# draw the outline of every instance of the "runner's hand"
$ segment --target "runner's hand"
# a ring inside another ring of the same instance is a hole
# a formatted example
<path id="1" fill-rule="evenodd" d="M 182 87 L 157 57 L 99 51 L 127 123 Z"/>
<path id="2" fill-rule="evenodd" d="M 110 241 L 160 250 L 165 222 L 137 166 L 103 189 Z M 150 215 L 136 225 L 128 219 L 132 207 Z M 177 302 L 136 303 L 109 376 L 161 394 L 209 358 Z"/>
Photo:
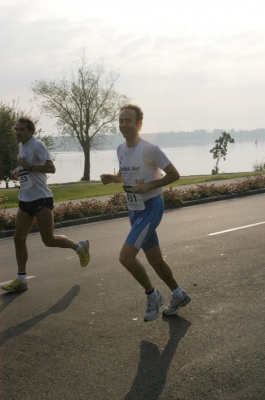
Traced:
<path id="1" fill-rule="evenodd" d="M 139 184 L 133 187 L 133 192 L 136 193 L 142 194 L 147 192 L 151 190 L 152 188 L 150 184 L 148 183 L 142 183 L 144 184 Z"/>
<path id="2" fill-rule="evenodd" d="M 12 179 L 17 181 L 18 179 L 18 168 L 15 168 L 11 173 L 11 177 Z"/>
<path id="3" fill-rule="evenodd" d="M 110 174 L 102 174 L 100 177 L 102 182 L 104 185 L 109 184 L 114 182 L 114 176 Z"/>

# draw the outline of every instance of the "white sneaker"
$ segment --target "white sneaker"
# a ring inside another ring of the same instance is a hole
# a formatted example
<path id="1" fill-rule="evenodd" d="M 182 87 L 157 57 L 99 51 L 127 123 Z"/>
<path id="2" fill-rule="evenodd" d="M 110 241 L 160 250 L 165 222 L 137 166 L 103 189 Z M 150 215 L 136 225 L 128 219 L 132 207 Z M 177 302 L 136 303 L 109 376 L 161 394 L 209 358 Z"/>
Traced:
<path id="1" fill-rule="evenodd" d="M 183 290 L 182 291 L 182 296 L 180 297 L 176 297 L 172 295 L 172 298 L 168 307 L 167 307 L 163 310 L 163 314 L 166 315 L 173 315 L 177 314 L 180 310 L 180 308 L 186 306 L 191 300 L 190 296 Z"/>
<path id="2" fill-rule="evenodd" d="M 155 320 L 159 315 L 160 311 L 160 307 L 162 306 L 164 302 L 164 298 L 160 292 L 158 291 L 156 291 L 158 295 L 157 297 L 147 296 L 147 307 L 146 311 L 144 315 L 144 321 L 148 322 L 151 321 Z"/>

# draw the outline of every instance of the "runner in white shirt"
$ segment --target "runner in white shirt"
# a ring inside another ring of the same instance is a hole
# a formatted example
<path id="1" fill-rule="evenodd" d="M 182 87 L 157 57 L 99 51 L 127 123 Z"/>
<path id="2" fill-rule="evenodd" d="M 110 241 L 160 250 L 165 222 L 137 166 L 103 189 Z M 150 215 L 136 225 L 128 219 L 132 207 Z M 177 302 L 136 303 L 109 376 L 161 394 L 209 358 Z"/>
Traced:
<path id="1" fill-rule="evenodd" d="M 119 128 L 126 141 L 118 147 L 117 152 L 119 163 L 119 172 L 115 174 L 102 174 L 101 179 L 103 184 L 123 182 L 128 206 L 131 229 L 122 247 L 119 259 L 121 263 L 143 287 L 147 296 L 147 307 L 144 317 L 144 321 L 151 321 L 159 317 L 160 309 L 164 302 L 164 296 L 154 288 L 143 265 L 136 257 L 140 249 L 142 248 L 149 263 L 158 275 L 172 291 L 172 297 L 169 306 L 163 310 L 164 315 L 173 315 L 178 313 L 181 307 L 186 306 L 191 300 L 188 294 L 180 288 L 174 277 L 171 269 L 163 258 L 159 244 L 156 229 L 163 217 L 164 206 L 162 197 L 163 187 L 179 179 L 179 173 L 160 148 L 142 139 L 139 135 L 140 130 L 142 126 L 143 114 L 142 110 L 136 105 L 128 104 L 121 108 L 119 119 Z M 161 178 L 161 168 L 166 174 Z"/>
<path id="2" fill-rule="evenodd" d="M 18 270 L 17 278 L 8 283 L 3 285 L 1 289 L 11 292 L 28 289 L 26 274 L 26 265 L 28 258 L 28 254 L 26 242 L 29 233 L 36 218 L 42 240 L 46 246 L 51 247 L 70 248 L 76 251 L 79 257 L 81 266 L 84 267 L 88 264 L 90 258 L 89 251 L 89 242 L 86 240 L 76 242 L 63 235 L 54 235 L 54 229 L 53 206 L 53 196 L 51 191 L 47 185 L 47 178 L 46 173 L 55 173 L 55 168 L 51 156 L 42 142 L 34 137 L 35 129 L 34 121 L 27 117 L 23 116 L 17 120 L 15 127 L 15 131 L 19 145 L 18 166 L 13 172 L 12 179 L 19 179 L 20 184 L 19 199 L 19 206 L 16 218 L 16 227 L 14 237 Z"/>

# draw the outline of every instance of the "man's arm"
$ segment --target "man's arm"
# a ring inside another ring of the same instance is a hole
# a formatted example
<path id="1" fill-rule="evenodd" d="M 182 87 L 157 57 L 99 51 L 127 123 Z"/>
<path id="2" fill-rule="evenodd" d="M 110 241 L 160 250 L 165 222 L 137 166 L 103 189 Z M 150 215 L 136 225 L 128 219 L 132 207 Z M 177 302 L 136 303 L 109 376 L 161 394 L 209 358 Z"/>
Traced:
<path id="1" fill-rule="evenodd" d="M 124 181 L 121 173 L 120 170 L 115 174 L 103 174 L 100 176 L 101 180 L 104 185 L 112 183 L 122 183 Z"/>
<path id="2" fill-rule="evenodd" d="M 54 174 L 56 170 L 55 166 L 53 162 L 49 160 L 47 160 L 45 164 L 41 165 L 35 165 L 31 166 L 27 164 L 27 163 L 24 158 L 19 158 L 18 160 L 18 164 L 20 165 L 25 169 L 29 171 L 30 171 L 30 166 L 32 172 L 49 173 Z"/>
<path id="3" fill-rule="evenodd" d="M 160 179 L 155 180 L 148 183 L 145 183 L 134 186 L 133 189 L 134 193 L 145 193 L 151 190 L 158 188 L 163 187 L 178 180 L 179 180 L 180 176 L 179 173 L 172 163 L 170 163 L 162 170 L 167 174 Z"/>

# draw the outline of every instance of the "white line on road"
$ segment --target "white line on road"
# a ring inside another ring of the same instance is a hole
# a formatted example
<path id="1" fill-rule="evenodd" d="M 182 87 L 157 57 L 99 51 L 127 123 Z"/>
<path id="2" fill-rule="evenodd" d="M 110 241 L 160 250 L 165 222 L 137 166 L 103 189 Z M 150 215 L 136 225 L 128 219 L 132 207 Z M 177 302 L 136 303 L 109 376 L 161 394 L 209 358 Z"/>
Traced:
<path id="1" fill-rule="evenodd" d="M 246 228 L 255 226 L 263 224 L 265 224 L 265 221 L 258 223 L 245 226 L 235 228 L 222 231 L 209 234 L 208 235 L 208 236 L 221 234 L 224 233 L 233 231 L 241 229 L 245 229 Z"/>
<path id="2" fill-rule="evenodd" d="M 1 282 L 0 281 L 0 285 L 2 285 L 6 284 L 10 282 L 10 279 L 9 281 Z M 27 280 L 33 278 L 37 277 L 35 276 L 27 276 Z"/>

